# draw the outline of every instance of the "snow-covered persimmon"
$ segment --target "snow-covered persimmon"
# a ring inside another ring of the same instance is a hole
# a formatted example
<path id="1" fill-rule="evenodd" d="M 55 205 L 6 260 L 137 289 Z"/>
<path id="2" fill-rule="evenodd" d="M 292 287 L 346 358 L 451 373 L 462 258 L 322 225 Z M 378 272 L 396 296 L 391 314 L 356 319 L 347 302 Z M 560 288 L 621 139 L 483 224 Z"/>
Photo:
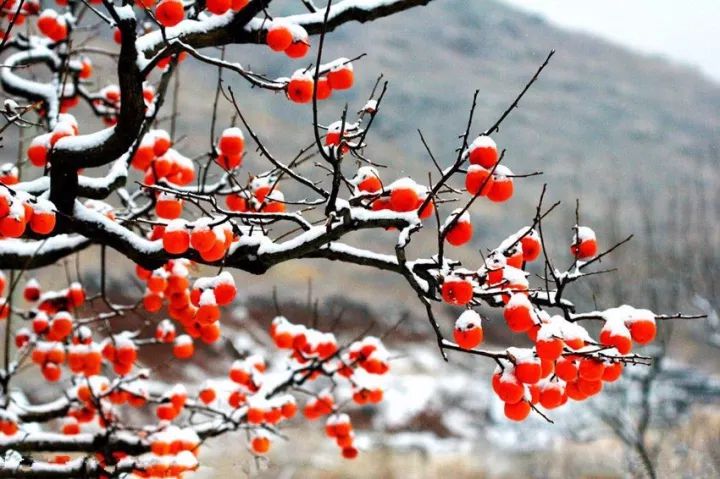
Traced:
<path id="1" fill-rule="evenodd" d="M 472 349 L 479 345 L 483 340 L 483 332 L 480 315 L 472 310 L 465 310 L 456 321 L 453 333 L 453 337 L 456 343 L 461 347 L 465 349 Z"/>
<path id="2" fill-rule="evenodd" d="M 312 77 L 309 73 L 302 70 L 298 70 L 293 75 L 287 85 L 287 95 L 290 100 L 296 103 L 308 103 L 313 100 L 314 82 Z"/>
<path id="3" fill-rule="evenodd" d="M 271 26 L 267 29 L 266 42 L 267 44 L 272 50 L 280 52 L 284 51 L 293 43 L 293 35 L 290 26 L 279 22 L 273 22 Z"/>
<path id="4" fill-rule="evenodd" d="M 473 165 L 478 165 L 486 169 L 490 169 L 497 163 L 498 157 L 497 145 L 491 137 L 481 135 L 474 139 L 468 148 L 468 160 Z"/>
<path id="5" fill-rule="evenodd" d="M 336 60 L 335 64 L 327 74 L 327 79 L 332 90 L 343 90 L 351 88 L 354 82 L 354 71 L 352 63 L 347 58 L 343 58 Z"/>
<path id="6" fill-rule="evenodd" d="M 577 226 L 570 249 L 573 256 L 580 260 L 587 260 L 597 255 L 598 247 L 595 233 L 591 228 L 584 226 Z"/>

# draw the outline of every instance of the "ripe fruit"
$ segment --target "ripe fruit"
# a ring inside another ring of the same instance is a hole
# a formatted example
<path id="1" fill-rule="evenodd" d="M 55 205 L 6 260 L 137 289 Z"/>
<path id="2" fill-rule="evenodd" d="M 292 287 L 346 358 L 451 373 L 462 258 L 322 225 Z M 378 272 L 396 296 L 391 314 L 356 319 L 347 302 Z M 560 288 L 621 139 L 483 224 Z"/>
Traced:
<path id="1" fill-rule="evenodd" d="M 45 134 L 37 137 L 32 140 L 30 146 L 27 151 L 27 155 L 30 162 L 37 167 L 44 167 L 46 163 L 50 134 Z"/>
<path id="2" fill-rule="evenodd" d="M 656 333 L 656 324 L 654 315 L 650 311 L 644 310 L 636 310 L 638 311 L 642 311 L 645 316 L 629 320 L 629 328 L 632 339 L 640 344 L 646 344 L 654 340 Z"/>
<path id="3" fill-rule="evenodd" d="M 464 212 L 456 222 L 450 228 L 446 230 L 446 239 L 452 246 L 460 246 L 465 244 L 471 240 L 473 232 L 473 229 L 469 213 Z M 449 217 L 446 223 L 446 227 L 450 225 L 456 216 L 460 214 L 460 210 L 455 210 Z"/>
<path id="4" fill-rule="evenodd" d="M 353 180 L 358 190 L 363 192 L 373 193 L 382 190 L 382 183 L 379 177 L 379 173 L 375 168 L 368 166 L 359 168 Z"/>
<path id="5" fill-rule="evenodd" d="M 606 364 L 604 371 L 603 370 L 602 380 L 608 382 L 613 382 L 617 380 L 620 376 L 624 368 L 623 364 L 619 362 L 614 363 Z"/>
<path id="6" fill-rule="evenodd" d="M 249 210 L 248 202 L 245 197 L 240 194 L 231 193 L 227 196 L 225 201 L 227 206 L 231 211 L 238 212 L 245 212 Z"/>
<path id="7" fill-rule="evenodd" d="M 578 372 L 580 379 L 583 379 L 587 381 L 597 381 L 601 380 L 603 373 L 605 367 L 602 361 L 591 358 L 584 358 L 580 360 Z"/>
<path id="8" fill-rule="evenodd" d="M 564 343 L 562 339 L 550 337 L 541 337 L 543 327 L 541 327 L 536 343 L 536 352 L 539 358 L 550 361 L 554 361 L 560 357 L 563 351 Z"/>
<path id="9" fill-rule="evenodd" d="M 510 330 L 517 333 L 527 332 L 535 323 L 535 315 L 532 309 L 532 305 L 526 295 L 519 293 L 513 293 L 504 308 L 503 314 Z"/>
<path id="10" fill-rule="evenodd" d="M 293 39 L 293 35 L 288 25 L 276 22 L 269 27 L 266 38 L 266 42 L 271 49 L 275 51 L 285 51 L 292 43 Z"/>
<path id="11" fill-rule="evenodd" d="M 571 252 L 578 260 L 586 260 L 596 256 L 598 248 L 595 232 L 591 228 L 583 226 L 578 226 L 571 245 Z"/>
<path id="12" fill-rule="evenodd" d="M 471 164 L 475 165 L 479 165 L 484 168 L 489 169 L 493 167 L 497 163 L 498 157 L 497 147 L 493 139 L 491 137 L 482 135 L 484 136 L 478 136 L 471 144 L 468 149 L 468 158 Z"/>
<path id="13" fill-rule="evenodd" d="M 289 47 L 285 49 L 285 53 L 288 57 L 296 59 L 304 57 L 308 53 L 310 46 L 306 38 L 302 40 L 294 40 Z"/>
<path id="14" fill-rule="evenodd" d="M 331 68 L 327 75 L 328 81 L 332 90 L 342 90 L 351 88 L 354 82 L 354 75 L 353 66 L 346 57 L 336 60 L 337 64 Z"/>
<path id="15" fill-rule="evenodd" d="M 542 373 L 541 362 L 538 358 L 531 357 L 517 358 L 515 370 L 515 375 L 520 383 L 531 384 L 536 384 L 541 378 Z"/>
<path id="16" fill-rule="evenodd" d="M 545 409 L 553 409 L 563 404 L 564 389 L 561 384 L 555 381 L 542 383 L 540 387 L 539 402 Z"/>
<path id="17" fill-rule="evenodd" d="M 461 347 L 465 349 L 472 349 L 479 345 L 483 339 L 483 331 L 481 325 L 481 318 L 479 314 L 471 310 L 467 310 L 460 315 L 455 324 L 453 335 L 455 342 Z"/>
<path id="18" fill-rule="evenodd" d="M 219 150 L 223 155 L 230 156 L 235 156 L 242 155 L 245 143 L 244 136 L 241 130 L 236 127 L 224 129 L 221 135 L 218 145 Z"/>
<path id="19" fill-rule="evenodd" d="M 494 202 L 503 202 L 508 200 L 512 196 L 514 188 L 513 186 L 512 171 L 503 165 L 497 166 L 493 175 L 493 180 L 492 185 L 487 194 L 488 199 Z"/>
<path id="20" fill-rule="evenodd" d="M 52 232 L 56 224 L 56 216 L 55 212 L 36 209 L 33 214 L 30 220 L 30 227 L 32 231 L 40 235 L 46 235 Z"/>
<path id="21" fill-rule="evenodd" d="M 479 194 L 479 196 L 486 196 L 491 189 L 494 181 L 489 170 L 479 165 L 471 165 L 468 169 L 465 180 L 465 186 L 468 192 L 469 193 L 474 196 Z"/>
<path id="22" fill-rule="evenodd" d="M 328 98 L 332 95 L 332 90 L 327 77 L 325 76 L 320 76 L 315 86 L 317 99 L 320 100 L 324 100 Z"/>
<path id="23" fill-rule="evenodd" d="M 164 249 L 169 253 L 174 254 L 182 254 L 186 252 L 190 245 L 190 235 L 187 230 L 185 222 L 182 220 L 172 220 L 165 229 L 165 230 L 162 240 Z"/>
<path id="24" fill-rule="evenodd" d="M 30 302 L 34 302 L 38 300 L 40 296 L 41 292 L 40 290 L 40 286 L 37 280 L 33 278 L 28 281 L 25 286 L 23 292 L 23 296 L 26 301 Z"/>
<path id="25" fill-rule="evenodd" d="M 555 374 L 561 379 L 567 382 L 572 382 L 576 380 L 578 375 L 578 370 L 574 360 L 563 357 L 559 357 L 555 364 Z"/>
<path id="26" fill-rule="evenodd" d="M 599 340 L 602 345 L 613 347 L 621 354 L 628 354 L 632 348 L 631 333 L 622 321 L 610 320 L 605 323 L 599 335 Z"/>
<path id="27" fill-rule="evenodd" d="M 163 27 L 171 27 L 176 25 L 181 22 L 184 18 L 185 13 L 183 4 L 181 0 L 161 0 L 156 7 L 155 14 L 158 21 Z"/>
<path id="28" fill-rule="evenodd" d="M 531 411 L 530 403 L 524 400 L 513 403 L 506 403 L 504 406 L 504 413 L 507 418 L 516 421 L 522 421 L 528 417 Z"/>
<path id="29" fill-rule="evenodd" d="M 221 15 L 227 12 L 231 7 L 231 0 L 206 0 L 206 9 L 212 13 L 217 15 Z"/>
<path id="30" fill-rule="evenodd" d="M 270 447 L 270 442 L 269 438 L 263 435 L 259 435 L 252 438 L 251 443 L 251 448 L 254 454 L 264 454 L 268 452 Z"/>
<path id="31" fill-rule="evenodd" d="M 309 73 L 298 70 L 293 75 L 287 85 L 287 95 L 290 100 L 296 103 L 307 103 L 313 100 L 314 83 L 312 78 Z"/>
<path id="32" fill-rule="evenodd" d="M 542 251 L 542 246 L 541 241 L 539 235 L 535 230 L 530 230 L 532 231 L 521 239 L 521 245 L 524 262 L 530 262 L 536 260 L 539 256 Z"/>
<path id="33" fill-rule="evenodd" d="M 174 342 L 173 349 L 173 353 L 177 358 L 182 359 L 187 359 L 193 356 L 194 351 L 194 347 L 193 342 L 191 337 L 187 335 L 183 335 L 176 338 Z"/>
<path id="34" fill-rule="evenodd" d="M 449 304 L 458 305 L 464 305 L 470 302 L 473 297 L 473 284 L 468 280 L 454 276 L 450 276 L 444 279 L 441 289 L 441 293 L 444 301 Z"/>
<path id="35" fill-rule="evenodd" d="M 182 200 L 170 193 L 165 192 L 161 192 L 158 196 L 156 201 L 155 210 L 158 217 L 166 219 L 174 219 L 179 218 L 182 213 Z"/>
<path id="36" fill-rule="evenodd" d="M 391 192 L 389 200 L 390 209 L 397 212 L 405 212 L 414 211 L 418 206 L 419 197 L 416 183 L 408 178 L 404 178 L 395 182 L 391 187 Z"/>

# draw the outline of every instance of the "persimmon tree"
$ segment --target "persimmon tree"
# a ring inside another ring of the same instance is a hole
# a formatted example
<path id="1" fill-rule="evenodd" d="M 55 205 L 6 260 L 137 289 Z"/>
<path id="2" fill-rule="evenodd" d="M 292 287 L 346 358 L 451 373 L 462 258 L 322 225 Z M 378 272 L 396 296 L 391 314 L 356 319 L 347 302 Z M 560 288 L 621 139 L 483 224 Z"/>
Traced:
<path id="1" fill-rule="evenodd" d="M 492 138 L 550 61 L 552 52 L 494 124 L 474 135 L 475 94 L 459 147 L 450 164 L 443 167 L 420 135 L 435 169 L 427 178 L 394 178 L 369 156 L 367 147 L 387 86 L 380 78 L 356 116 L 335 102 L 350 87 L 362 57 L 323 59 L 325 33 L 351 21 L 367 22 L 427 3 L 431 0 L 344 0 L 318 7 L 311 1 L 296 2 L 303 14 L 274 16 L 271 0 L 141 0 L 126 2 L 65 0 L 41 7 L 37 0 L 4 0 L 0 7 L 4 29 L 0 81 L 6 94 L 3 131 L 34 132 L 20 159 L 0 167 L 0 268 L 9 271 L 0 277 L 0 313 L 6 330 L 0 394 L 0 477 L 178 477 L 195 468 L 201 442 L 231 431 L 246 430 L 248 454 L 263 455 L 299 408 L 309 421 L 323 418 L 326 433 L 348 460 L 357 456 L 349 405 L 381 402 L 384 392 L 376 379 L 391 368 L 389 353 L 377 337 L 320 331 L 278 316 L 268 331 L 276 348 L 287 353 L 287 362 L 270 366 L 257 354 L 226 364 L 231 388 L 207 383 L 192 390 L 179 383 L 155 392 L 149 385 L 152 371 L 139 365 L 138 350 L 151 347 L 180 360 L 191 362 L 196 342 L 214 343 L 221 338 L 221 309 L 233 302 L 237 289 L 234 270 L 260 275 L 279 263 L 306 258 L 319 258 L 388 271 L 409 285 L 424 307 L 441 356 L 453 351 L 486 357 L 498 364 L 491 383 L 510 420 L 523 420 L 534 411 L 549 421 L 545 411 L 598 394 L 604 382 L 617 380 L 626 364 L 647 364 L 651 359 L 632 350 L 655 339 L 657 321 L 690 316 L 664 315 L 626 305 L 581 313 L 565 295 L 572 283 L 601 272 L 592 268 L 623 242 L 605 249 L 593 230 L 578 219 L 568 241 L 569 268 L 557 268 L 546 250 L 542 222 L 557 205 L 544 205 L 545 187 L 531 220 L 468 268 L 447 255 L 473 239 L 471 211 L 484 201 L 503 202 L 512 197 L 516 181 L 534 174 L 513 174 Z M 174 133 L 157 127 L 173 75 L 187 61 L 203 62 L 247 81 L 257 96 L 276 91 L 314 114 L 309 145 L 287 162 L 272 152 L 272 132 L 256 132 L 239 106 L 237 92 L 217 82 L 209 152 L 175 146 Z M 42 289 L 42 268 L 88 248 L 98 253 L 100 280 L 97 292 L 76 281 L 54 291 Z M 286 77 L 271 78 L 211 54 L 216 46 L 249 44 L 288 56 Z M 110 301 L 106 285 L 107 255 L 132 261 L 146 293 L 130 305 Z M 483 349 L 482 308 L 501 308 L 509 330 L 528 337 L 528 348 Z M 42 376 L 58 398 L 43 405 L 19 401 L 17 374 L 27 368 Z M 395 240 L 387 251 L 353 247 L 342 238 L 365 229 Z M 424 257 L 408 258 L 408 246 L 424 226 L 437 236 L 437 248 Z M 117 331 L 110 326 L 128 314 L 167 315 L 148 329 Z M 108 81 L 94 76 L 92 58 L 105 55 L 117 59 L 117 77 Z M 90 25 L 99 24 L 120 46 L 113 49 L 93 45 Z M 456 323 L 440 324 L 433 309 L 441 302 L 458 307 Z M 106 126 L 79 123 L 70 112 L 82 102 Z M 234 106 L 237 120 L 221 125 L 216 106 L 225 100 Z M 244 156 L 256 155 L 268 164 L 264 171 L 244 171 Z M 545 274 L 533 286 L 525 266 L 539 260 Z M 583 325 L 597 320 L 604 325 L 595 339 Z M 315 57 L 307 59 L 312 44 L 317 47 Z"/>

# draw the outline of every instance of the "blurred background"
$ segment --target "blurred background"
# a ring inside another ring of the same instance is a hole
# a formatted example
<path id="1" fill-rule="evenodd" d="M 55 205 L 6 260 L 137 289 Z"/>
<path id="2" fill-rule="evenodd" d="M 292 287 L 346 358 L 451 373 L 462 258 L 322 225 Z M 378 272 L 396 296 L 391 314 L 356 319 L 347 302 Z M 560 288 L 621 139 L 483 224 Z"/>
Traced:
<path id="1" fill-rule="evenodd" d="M 241 452 L 228 454 L 227 446 L 243 436 L 216 439 L 201 457 L 203 466 L 194 477 L 381 478 L 650 477 L 649 470 L 657 477 L 720 477 L 720 77 L 717 26 L 720 19 L 720 3 L 714 0 L 685 3 L 668 0 L 602 1 L 524 0 L 438 0 L 427 6 L 364 25 L 349 24 L 327 36 L 327 58 L 368 54 L 354 65 L 358 86 L 321 105 L 321 124 L 338 120 L 346 101 L 353 112 L 362 108 L 379 73 L 390 85 L 369 141 L 367 156 L 388 166 L 381 174 L 386 181 L 406 175 L 422 180 L 433 167 L 415 131 L 421 128 L 440 163 L 451 163 L 475 88 L 480 90 L 474 134 L 490 126 L 520 91 L 551 49 L 558 51 L 545 72 L 495 137 L 500 148 L 507 148 L 506 164 L 516 173 L 542 171 L 544 175 L 516 181 L 516 195 L 503 206 L 480 201 L 472 210 L 476 234 L 471 246 L 447 253 L 477 268 L 480 254 L 531 221 L 543 183 L 548 183 L 548 202 L 563 201 L 545 224 L 551 256 L 561 265 L 570 263 L 569 248 L 576 199 L 580 199 L 581 222 L 596 229 L 602 249 L 634 232 L 635 238 L 602 263 L 602 268 L 618 268 L 614 274 L 596 276 L 573 286 L 567 297 L 584 309 L 605 308 L 626 303 L 661 313 L 708 313 L 707 321 L 662 322 L 659 341 L 642 352 L 658 357 L 655 366 L 628 368 L 627 377 L 587 402 L 552 411 L 553 425 L 536 416 L 518 425 L 503 418 L 501 403 L 489 391 L 493 363 L 455 353 L 445 364 L 430 339 L 430 327 L 408 284 L 391 274 L 321 261 L 283 263 L 262 277 L 234 272 L 242 297 L 223 320 L 225 344 L 203 349 L 192 367 L 165 362 L 160 370 L 167 380 L 203 381 L 209 374 L 224 375 L 235 353 L 264 351 L 270 342 L 265 331 L 275 311 L 270 296 L 275 287 L 282 312 L 293 321 L 336 326 L 337 335 L 348 340 L 369 327 L 378 336 L 397 326 L 386 339 L 395 354 L 383 405 L 353 409 L 362 455 L 355 461 L 343 461 L 334 445 L 324 437 L 321 423 L 284 429 L 290 441 L 275 444 L 267 462 L 254 462 Z M 310 109 L 291 104 L 280 95 L 252 90 L 239 78 L 225 72 L 224 84 L 232 86 L 250 123 L 278 157 L 287 159 L 312 140 Z M 179 69 L 178 148 L 189 157 L 206 152 L 217 70 L 189 60 Z M 304 67 L 256 45 L 227 48 L 225 57 L 273 77 Z M 509 334 L 497 310 L 480 309 L 489 345 L 524 344 Z M 396 235 L 389 231 L 357 234 L 350 242 L 390 253 Z M 432 255 L 435 238 L 432 227 L 415 238 L 409 254 L 419 257 Z M 119 300 L 127 290 L 130 267 L 119 260 L 112 279 Z M 92 283 L 97 250 L 82 254 L 83 275 Z M 443 328 L 449 333 L 459 310 L 437 306 Z M 274 2 L 274 13 L 297 12 L 302 6 L 295 0 Z M 266 169 L 258 154 L 245 159 L 249 173 Z M 219 125 L 233 121 L 232 105 L 223 103 Z M 114 78 L 112 63 L 103 67 L 107 78 Z"/>

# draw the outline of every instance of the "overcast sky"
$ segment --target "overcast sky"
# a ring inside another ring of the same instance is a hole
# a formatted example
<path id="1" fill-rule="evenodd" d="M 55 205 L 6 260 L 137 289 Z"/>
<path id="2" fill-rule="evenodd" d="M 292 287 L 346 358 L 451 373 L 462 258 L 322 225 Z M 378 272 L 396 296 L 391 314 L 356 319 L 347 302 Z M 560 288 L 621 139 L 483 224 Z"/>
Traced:
<path id="1" fill-rule="evenodd" d="M 502 0 L 523 9 L 537 13 L 552 23 L 568 28 L 587 31 L 609 40 L 644 52 L 664 55 L 674 60 L 693 65 L 720 83 L 720 0 L 512 0 Z"/>

